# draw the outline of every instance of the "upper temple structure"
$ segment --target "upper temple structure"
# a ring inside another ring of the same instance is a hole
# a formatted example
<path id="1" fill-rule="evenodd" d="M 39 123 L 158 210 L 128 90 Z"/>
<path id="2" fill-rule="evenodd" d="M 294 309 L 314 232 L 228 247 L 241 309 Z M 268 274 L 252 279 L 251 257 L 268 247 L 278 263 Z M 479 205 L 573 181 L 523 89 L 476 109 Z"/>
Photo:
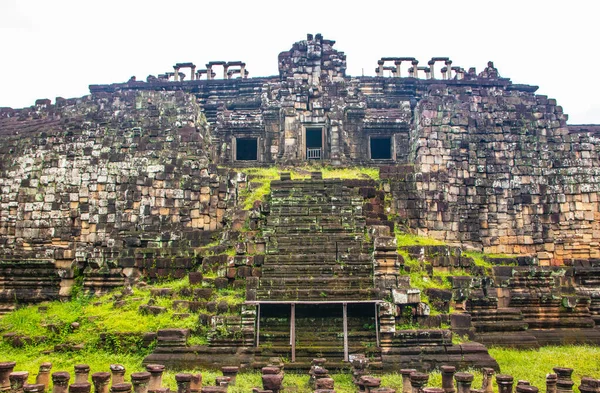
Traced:
<path id="1" fill-rule="evenodd" d="M 400 329 L 408 316 L 429 327 L 446 327 L 484 343 L 534 347 L 566 341 L 600 343 L 600 160 L 600 125 L 571 125 L 555 99 L 535 94 L 538 87 L 511 82 L 490 62 L 481 70 L 461 68 L 449 58 L 383 57 L 373 61 L 376 76 L 347 76 L 345 53 L 333 48 L 336 42 L 311 34 L 277 56 L 279 76 L 250 77 L 251 65 L 241 61 L 210 61 L 203 69 L 190 62 L 176 63 L 170 71 L 139 81 L 90 86 L 90 95 L 75 99 L 37 100 L 34 106 L 22 109 L 0 108 L 0 303 L 8 312 L 16 302 L 29 303 L 68 297 L 80 277 L 84 291 L 95 294 L 157 278 L 188 276 L 198 284 L 180 304 L 202 315 L 215 334 L 209 339 L 211 350 L 185 347 L 190 331 L 159 332 L 157 349 L 148 361 L 183 365 L 207 356 L 225 365 L 233 352 L 245 365 L 262 365 L 271 356 L 289 357 L 298 367 L 310 367 L 310 359 L 324 353 L 341 364 L 368 347 L 378 368 L 437 367 L 441 361 L 460 366 L 498 366 L 481 343 L 453 345 L 449 330 L 411 331 Z M 378 174 L 371 178 L 327 179 L 312 166 L 301 181 L 288 172 L 305 164 L 323 164 L 321 168 L 373 167 Z M 394 233 L 401 230 L 445 242 L 441 246 L 398 245 Z M 243 306 L 217 303 L 216 294 L 224 288 L 244 289 Z M 252 177 L 258 167 L 272 166 L 283 172 L 259 194 L 265 178 Z M 414 273 L 446 287 L 415 287 Z M 494 254 L 478 265 L 465 249 Z M 146 304 L 143 312 L 163 312 Z M 434 307 L 442 314 L 429 315 Z"/>

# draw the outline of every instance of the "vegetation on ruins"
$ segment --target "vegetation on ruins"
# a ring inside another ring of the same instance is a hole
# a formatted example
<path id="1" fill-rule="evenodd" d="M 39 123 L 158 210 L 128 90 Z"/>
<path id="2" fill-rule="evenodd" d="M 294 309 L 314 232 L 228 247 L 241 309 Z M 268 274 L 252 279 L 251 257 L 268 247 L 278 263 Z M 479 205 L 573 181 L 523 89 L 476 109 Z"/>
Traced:
<path id="1" fill-rule="evenodd" d="M 368 179 L 379 180 L 379 172 L 377 168 L 365 167 L 334 167 L 315 164 L 310 165 L 306 164 L 301 166 L 281 166 L 259 167 L 242 168 L 241 170 L 248 175 L 248 187 L 240 193 L 243 208 L 247 210 L 252 208 L 255 201 L 264 201 L 265 197 L 270 193 L 270 184 L 272 180 L 278 180 L 280 172 L 289 172 L 293 180 L 309 179 L 311 171 L 321 171 L 324 179 L 330 179 L 334 178 L 343 179 Z"/>

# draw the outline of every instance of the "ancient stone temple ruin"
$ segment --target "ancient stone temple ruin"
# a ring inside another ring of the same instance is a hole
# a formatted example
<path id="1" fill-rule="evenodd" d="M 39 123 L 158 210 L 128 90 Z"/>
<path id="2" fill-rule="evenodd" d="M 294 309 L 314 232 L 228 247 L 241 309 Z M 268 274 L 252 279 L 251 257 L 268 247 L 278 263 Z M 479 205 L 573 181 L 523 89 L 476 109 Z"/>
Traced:
<path id="1" fill-rule="evenodd" d="M 598 125 L 567 125 L 567 116 L 554 99 L 534 94 L 538 87 L 513 83 L 489 62 L 480 72 L 455 65 L 449 57 L 435 57 L 428 61 L 407 57 L 383 57 L 376 62 L 375 76 L 346 76 L 346 55 L 319 34 L 294 44 L 278 56 L 279 76 L 251 77 L 245 61 L 211 61 L 201 70 L 192 62 L 174 64 L 172 72 L 106 85 L 91 85 L 88 97 L 36 101 L 34 106 L 22 109 L 0 108 L 0 302 L 5 312 L 16 304 L 67 298 L 78 278 L 88 293 L 99 293 L 161 279 L 190 276 L 185 293 L 158 289 L 154 295 L 171 297 L 211 329 L 208 346 L 187 345 L 191 330 L 167 329 L 153 333 L 158 345 L 146 362 L 179 365 L 263 367 L 272 357 L 286 358 L 290 367 L 310 369 L 312 360 L 326 356 L 331 367 L 342 367 L 360 356 L 368 356 L 373 369 L 396 370 L 409 367 L 428 370 L 443 365 L 498 368 L 484 344 L 530 347 L 563 342 L 600 343 L 600 254 Z M 249 168 L 276 166 L 279 172 L 264 200 L 246 201 L 249 191 L 259 187 Z M 328 178 L 316 167 L 375 167 L 379 176 L 350 179 Z M 445 245 L 397 244 L 396 232 L 412 232 L 442 241 Z M 215 301 L 215 293 L 228 288 L 245 290 L 244 303 L 233 305 Z M 308 163 L 315 164 L 299 179 L 289 172 Z M 468 336 L 472 341 L 453 345 L 452 334 Z M 464 252 L 473 249 L 487 253 L 480 258 Z M 425 284 L 419 287 L 410 279 L 417 273 Z M 161 312 L 158 306 L 146 305 L 143 312 Z"/>

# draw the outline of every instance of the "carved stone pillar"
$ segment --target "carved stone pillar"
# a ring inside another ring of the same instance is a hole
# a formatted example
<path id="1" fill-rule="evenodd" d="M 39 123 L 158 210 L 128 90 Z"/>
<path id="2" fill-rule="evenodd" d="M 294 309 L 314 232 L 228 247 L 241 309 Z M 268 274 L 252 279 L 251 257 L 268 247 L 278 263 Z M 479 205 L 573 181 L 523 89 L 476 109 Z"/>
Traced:
<path id="1" fill-rule="evenodd" d="M 10 387 L 10 393 L 23 393 L 23 387 L 27 382 L 28 377 L 29 373 L 25 371 L 21 371 L 17 372 L 13 372 L 9 375 Z"/>
<path id="2" fill-rule="evenodd" d="M 92 382 L 94 386 L 94 393 L 108 393 L 109 389 L 111 374 L 108 372 L 98 372 L 93 374 L 92 375 Z"/>
<path id="3" fill-rule="evenodd" d="M 514 378 L 512 376 L 503 374 L 500 374 L 496 375 L 496 380 L 498 387 L 498 393 L 512 393 L 513 391 Z"/>
<path id="4" fill-rule="evenodd" d="M 486 393 L 493 393 L 493 376 L 495 372 L 494 369 L 490 368 L 482 368 L 483 379 L 482 384 L 482 390 Z"/>
<path id="5" fill-rule="evenodd" d="M 418 60 L 413 60 L 411 63 L 413 70 L 413 72 L 411 76 L 415 78 L 418 78 Z"/>
<path id="6" fill-rule="evenodd" d="M 416 372 L 416 369 L 401 369 L 400 372 L 402 376 L 403 385 L 402 392 L 403 393 L 412 393 L 412 386 L 410 378 L 410 375 L 415 372 Z"/>
<path id="7" fill-rule="evenodd" d="M 429 378 L 429 374 L 417 372 L 414 372 L 410 374 L 410 381 L 412 388 L 412 393 L 423 393 L 423 389 L 428 382 Z"/>
<path id="8" fill-rule="evenodd" d="M 556 393 L 557 391 L 557 382 L 558 378 L 556 374 L 547 374 L 546 379 L 546 393 Z"/>
<path id="9" fill-rule="evenodd" d="M 74 365 L 75 377 L 75 384 L 86 383 L 88 382 L 90 369 L 89 365 L 85 364 Z"/>
<path id="10" fill-rule="evenodd" d="M 9 375 L 13 372 L 16 362 L 2 362 L 0 365 L 0 392 L 10 391 L 10 384 Z"/>
<path id="11" fill-rule="evenodd" d="M 131 393 L 132 389 L 132 385 L 129 383 L 120 383 L 116 384 L 113 384 L 110 389 L 110 393 Z"/>
<path id="12" fill-rule="evenodd" d="M 125 382 L 124 380 L 124 376 L 126 371 L 124 366 L 119 364 L 111 364 L 110 367 L 111 372 L 112 376 L 112 380 L 111 385 L 121 384 Z"/>
<path id="13" fill-rule="evenodd" d="M 67 372 L 56 372 L 52 374 L 53 389 L 51 393 L 68 393 L 68 387 L 70 378 L 70 374 Z"/>
<path id="14" fill-rule="evenodd" d="M 474 374 L 468 373 L 460 372 L 455 374 L 455 378 L 457 386 L 457 393 L 470 393 L 472 382 L 474 378 Z"/>
<path id="15" fill-rule="evenodd" d="M 180 373 L 175 375 L 175 377 L 177 385 L 177 393 L 190 393 L 190 386 L 192 378 L 192 375 L 188 373 Z"/>
<path id="16" fill-rule="evenodd" d="M 24 393 L 44 393 L 45 391 L 45 386 L 42 384 L 25 384 L 23 388 Z"/>
<path id="17" fill-rule="evenodd" d="M 88 382 L 83 382 L 81 383 L 75 383 L 70 385 L 68 389 L 68 393 L 90 393 L 91 389 L 91 384 Z"/>
<path id="18" fill-rule="evenodd" d="M 131 374 L 131 381 L 133 388 L 134 393 L 147 393 L 149 388 L 149 384 L 151 377 L 151 373 L 147 372 L 139 372 Z"/>
<path id="19" fill-rule="evenodd" d="M 164 365 L 154 364 L 147 364 L 146 369 L 151 375 L 149 383 L 148 390 L 153 391 L 162 388 L 162 375 L 164 371 L 165 367 Z"/>
<path id="20" fill-rule="evenodd" d="M 36 377 L 36 384 L 43 384 L 45 387 L 45 389 L 48 389 L 50 378 L 50 374 L 52 367 L 52 363 L 47 362 L 43 362 L 39 367 L 39 371 Z"/>
<path id="21" fill-rule="evenodd" d="M 442 387 L 446 393 L 455 393 L 456 391 L 454 384 L 454 375 L 456 372 L 456 366 L 441 366 L 442 382 Z"/>

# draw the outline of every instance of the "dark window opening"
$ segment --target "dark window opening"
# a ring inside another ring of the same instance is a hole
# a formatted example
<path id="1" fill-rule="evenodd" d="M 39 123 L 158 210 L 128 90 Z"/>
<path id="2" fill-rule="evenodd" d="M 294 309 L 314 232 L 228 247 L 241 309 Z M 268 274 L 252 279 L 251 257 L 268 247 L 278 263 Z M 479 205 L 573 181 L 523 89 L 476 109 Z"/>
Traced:
<path id="1" fill-rule="evenodd" d="M 309 148 L 322 148 L 322 130 L 320 129 L 307 129 L 306 132 L 306 147 Z"/>
<path id="2" fill-rule="evenodd" d="M 257 140 L 255 137 L 250 139 L 236 139 L 236 160 L 241 161 L 257 161 Z"/>
<path id="3" fill-rule="evenodd" d="M 378 159 L 388 159 L 388 160 L 392 158 L 392 153 L 391 138 L 387 137 L 388 138 L 371 138 L 370 141 L 371 159 L 377 160 Z"/>

